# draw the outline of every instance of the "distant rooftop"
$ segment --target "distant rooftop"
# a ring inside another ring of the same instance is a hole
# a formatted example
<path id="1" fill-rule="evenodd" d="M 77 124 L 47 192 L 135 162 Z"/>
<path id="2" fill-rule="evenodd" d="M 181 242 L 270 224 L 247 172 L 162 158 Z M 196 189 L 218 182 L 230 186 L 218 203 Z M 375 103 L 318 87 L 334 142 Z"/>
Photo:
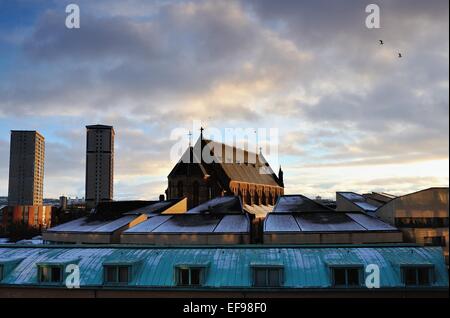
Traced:
<path id="1" fill-rule="evenodd" d="M 336 192 L 338 196 L 339 195 L 351 202 L 355 205 L 362 211 L 370 213 L 374 213 L 378 208 L 379 207 L 369 203 L 368 203 L 366 198 L 362 195 L 352 192 Z"/>
<path id="2" fill-rule="evenodd" d="M 280 196 L 273 210 L 273 213 L 282 213 L 303 212 L 310 212 L 329 211 L 333 211 L 332 209 L 304 196 L 300 194 L 295 195 L 286 195 Z"/>
<path id="3" fill-rule="evenodd" d="M 103 221 L 97 220 L 89 220 L 88 218 L 84 217 L 53 227 L 48 229 L 47 232 L 52 233 L 112 233 L 117 230 L 128 224 L 132 221 L 138 216 L 135 215 L 127 215 L 114 220 Z"/>
<path id="4" fill-rule="evenodd" d="M 122 235 L 133 234 L 146 234 L 150 233 L 157 234 L 171 233 L 175 234 L 184 233 L 198 234 L 219 233 L 246 233 L 250 231 L 250 224 L 248 216 L 244 214 L 239 215 L 203 214 L 179 214 L 175 215 L 166 215 L 154 216 L 139 224 L 125 231 Z"/>
<path id="5" fill-rule="evenodd" d="M 286 214 L 269 213 L 264 223 L 264 231 L 267 232 L 357 232 L 380 231 L 399 231 L 396 228 L 373 217 L 360 213 L 349 213 L 330 211 L 325 212 L 317 212 Z"/>
<path id="6" fill-rule="evenodd" d="M 218 214 L 242 214 L 243 212 L 241 201 L 239 197 L 235 196 L 225 196 L 214 198 L 195 207 L 187 211 L 187 214 L 207 213 Z"/>
<path id="7" fill-rule="evenodd" d="M 43 138 L 45 137 L 38 131 L 36 130 L 11 130 L 11 133 L 25 133 L 36 134 Z"/>
<path id="8" fill-rule="evenodd" d="M 133 214 L 137 214 L 134 212 L 141 209 L 148 209 L 152 206 L 161 202 L 156 200 L 154 201 L 132 200 L 134 201 L 120 201 L 102 202 L 97 205 L 94 211 L 89 218 L 93 221 L 96 220 L 110 220 L 119 217 L 125 213 L 133 212 Z M 168 202 L 166 201 L 168 205 L 173 204 L 173 201 Z"/>
<path id="9" fill-rule="evenodd" d="M 87 125 L 86 128 L 89 129 L 113 129 L 113 126 L 98 124 L 94 124 L 96 125 Z"/>

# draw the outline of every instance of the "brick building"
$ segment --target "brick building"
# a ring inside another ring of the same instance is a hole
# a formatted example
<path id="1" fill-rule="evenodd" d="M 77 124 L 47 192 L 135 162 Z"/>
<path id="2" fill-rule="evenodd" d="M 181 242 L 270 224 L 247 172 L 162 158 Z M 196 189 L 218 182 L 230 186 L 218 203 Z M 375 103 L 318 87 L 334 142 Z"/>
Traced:
<path id="1" fill-rule="evenodd" d="M 270 211 L 279 196 L 284 195 L 283 173 L 280 167 L 279 175 L 275 174 L 261 153 L 257 154 L 252 152 L 202 138 L 202 134 L 194 146 L 190 146 L 168 176 L 168 186 L 166 193 L 168 199 L 187 197 L 189 209 L 216 197 L 230 195 L 235 195 L 240 197 L 245 207 L 271 207 L 263 210 Z"/>

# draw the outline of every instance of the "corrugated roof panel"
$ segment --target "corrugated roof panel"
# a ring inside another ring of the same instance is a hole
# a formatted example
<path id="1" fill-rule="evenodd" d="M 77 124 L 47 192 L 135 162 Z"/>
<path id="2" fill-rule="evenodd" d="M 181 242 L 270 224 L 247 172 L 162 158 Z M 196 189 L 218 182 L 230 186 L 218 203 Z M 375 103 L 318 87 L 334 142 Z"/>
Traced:
<path id="1" fill-rule="evenodd" d="M 229 214 L 243 213 L 240 198 L 236 196 L 224 196 L 222 197 L 218 197 L 205 202 L 193 208 L 186 212 L 188 214 L 194 214 L 208 212 L 212 213 Z"/>
<path id="2" fill-rule="evenodd" d="M 209 214 L 211 215 L 192 214 L 188 215 L 184 214 L 174 215 L 169 219 L 151 232 L 158 233 L 198 233 L 213 232 L 215 228 L 218 224 L 222 217 L 221 215 L 217 215 Z"/>
<path id="3" fill-rule="evenodd" d="M 365 198 L 363 196 L 356 193 L 350 192 L 337 192 L 345 198 L 351 201 L 365 201 Z"/>
<path id="4" fill-rule="evenodd" d="M 378 208 L 375 206 L 366 202 L 354 202 L 355 204 L 361 208 L 366 211 L 373 212 L 377 210 Z"/>
<path id="5" fill-rule="evenodd" d="M 108 223 L 108 222 L 97 221 L 89 222 L 87 217 L 83 217 L 60 225 L 58 225 L 47 230 L 49 232 L 86 232 L 91 231 L 98 227 Z"/>
<path id="6" fill-rule="evenodd" d="M 269 247 L 193 248 L 160 248 L 144 247 L 138 248 L 60 247 L 42 247 L 0 247 L 1 258 L 25 258 L 5 276 L 0 285 L 37 285 L 37 272 L 36 263 L 57 259 L 79 259 L 82 286 L 101 286 L 103 279 L 103 263 L 109 259 L 133 261 L 134 260 L 143 260 L 133 277 L 132 286 L 147 287 L 155 286 L 164 287 L 174 286 L 174 268 L 176 264 L 188 263 L 209 264 L 205 287 L 251 287 L 251 263 L 269 263 L 283 264 L 285 271 L 285 287 L 307 288 L 330 287 L 330 275 L 329 264 L 374 264 L 380 267 L 381 287 L 403 287 L 399 266 L 406 264 L 433 264 L 435 269 L 435 281 L 432 286 L 448 288 L 448 274 L 441 248 L 429 247 L 336 247 L 329 248 L 299 247 Z"/>
<path id="7" fill-rule="evenodd" d="M 316 232 L 339 231 L 365 231 L 365 228 L 360 225 L 353 220 L 345 214 L 337 212 L 337 213 L 330 212 L 322 213 L 316 212 L 314 213 L 303 213 L 295 216 L 297 222 L 302 230 L 302 231 L 307 232 L 312 231 Z"/>
<path id="8" fill-rule="evenodd" d="M 266 218 L 264 222 L 264 231 L 269 232 L 299 232 L 300 228 L 292 215 L 274 214 L 270 213 Z"/>
<path id="9" fill-rule="evenodd" d="M 147 233 L 151 232 L 156 228 L 168 220 L 173 216 L 169 215 L 160 215 L 158 216 L 150 217 L 150 218 L 130 228 L 123 232 L 123 234 L 126 234 Z"/>
<path id="10" fill-rule="evenodd" d="M 127 215 L 114 220 L 102 221 L 88 221 L 88 217 L 84 217 L 59 225 L 54 227 L 46 230 L 51 233 L 56 232 L 73 232 L 80 233 L 78 232 L 107 233 L 114 232 L 132 221 L 137 216 L 133 215 Z"/>
<path id="11" fill-rule="evenodd" d="M 128 224 L 138 217 L 134 215 L 127 215 L 113 221 L 105 223 L 105 224 L 94 229 L 92 232 L 99 233 L 108 233 L 113 232 Z"/>
<path id="12" fill-rule="evenodd" d="M 215 233 L 246 233 L 250 231 L 250 223 L 249 218 L 245 215 L 225 215 L 217 226 L 214 230 Z"/>
<path id="13" fill-rule="evenodd" d="M 330 211 L 331 209 L 316 202 L 302 195 L 282 195 L 278 200 L 272 212 L 279 213 L 286 213 L 303 212 Z"/>
<path id="14" fill-rule="evenodd" d="M 351 218 L 357 222 L 364 227 L 369 230 L 383 230 L 388 231 L 397 230 L 396 228 L 376 218 L 360 213 L 345 213 Z"/>

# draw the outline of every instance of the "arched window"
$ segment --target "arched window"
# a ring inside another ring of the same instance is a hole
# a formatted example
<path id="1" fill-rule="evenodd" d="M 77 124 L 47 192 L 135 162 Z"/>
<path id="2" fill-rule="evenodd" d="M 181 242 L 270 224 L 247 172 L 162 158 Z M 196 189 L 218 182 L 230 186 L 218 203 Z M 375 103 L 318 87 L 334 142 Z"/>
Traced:
<path id="1" fill-rule="evenodd" d="M 261 204 L 263 205 L 267 205 L 266 196 L 264 189 L 262 192 L 261 199 Z"/>
<path id="2" fill-rule="evenodd" d="M 240 188 L 238 191 L 238 195 L 240 198 L 243 206 L 245 204 L 244 197 L 242 192 Z"/>
<path id="3" fill-rule="evenodd" d="M 180 181 L 178 181 L 177 186 L 177 197 L 179 198 L 183 197 L 183 183 L 180 179 Z"/>
<path id="4" fill-rule="evenodd" d="M 193 207 L 197 206 L 199 203 L 199 183 L 198 181 L 194 181 L 192 187 L 193 187 L 192 191 L 193 189 Z"/>
<path id="5" fill-rule="evenodd" d="M 269 200 L 268 204 L 270 205 L 274 205 L 273 199 L 272 192 L 269 192 L 269 197 L 268 198 Z"/>
<path id="6" fill-rule="evenodd" d="M 250 205 L 251 205 L 251 200 L 250 191 L 247 191 L 246 194 L 245 200 L 245 204 Z"/>

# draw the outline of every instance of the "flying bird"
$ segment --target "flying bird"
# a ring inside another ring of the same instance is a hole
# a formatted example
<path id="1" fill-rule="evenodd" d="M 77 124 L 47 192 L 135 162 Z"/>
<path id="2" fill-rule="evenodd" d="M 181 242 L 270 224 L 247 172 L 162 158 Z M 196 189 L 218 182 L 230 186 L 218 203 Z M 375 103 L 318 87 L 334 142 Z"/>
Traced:
<path id="1" fill-rule="evenodd" d="M 379 40 L 381 46 L 382 45 L 384 44 L 383 40 Z"/>
<path id="2" fill-rule="evenodd" d="M 402 58 L 402 54 L 400 53 L 398 53 L 398 58 Z"/>

